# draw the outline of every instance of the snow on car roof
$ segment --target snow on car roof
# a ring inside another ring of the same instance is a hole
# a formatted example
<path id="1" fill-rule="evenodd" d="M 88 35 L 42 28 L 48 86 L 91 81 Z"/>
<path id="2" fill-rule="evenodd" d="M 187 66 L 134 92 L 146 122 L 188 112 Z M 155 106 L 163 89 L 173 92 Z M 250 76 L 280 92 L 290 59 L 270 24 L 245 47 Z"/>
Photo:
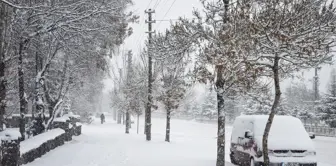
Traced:
<path id="1" fill-rule="evenodd" d="M 274 119 L 270 130 L 268 144 L 269 144 L 269 148 L 274 149 L 286 149 L 290 148 L 299 149 L 310 150 L 314 150 L 314 146 L 312 142 L 301 121 L 297 118 L 290 116 L 275 115 Z M 263 135 L 268 118 L 268 115 L 245 115 L 235 118 L 239 121 L 244 121 L 252 123 L 245 123 L 245 125 L 236 127 L 236 130 L 243 130 L 241 131 L 233 131 L 232 136 L 235 139 L 240 136 L 244 135 L 246 128 L 243 127 L 249 126 L 253 128 L 254 139 L 258 140 L 260 145 L 262 144 L 261 140 Z"/>
<path id="2" fill-rule="evenodd" d="M 235 119 L 249 120 L 247 119 L 252 120 L 268 120 L 269 115 L 242 115 L 240 116 L 239 116 Z M 284 120 L 291 119 L 298 119 L 292 116 L 282 115 L 276 115 L 274 116 L 278 119 Z"/>
<path id="3" fill-rule="evenodd" d="M 303 135 L 307 135 L 307 134 L 303 125 L 301 121 L 297 118 L 290 116 L 276 115 L 274 118 L 271 129 L 270 134 L 271 135 L 280 135 L 284 134 L 298 137 L 298 138 L 303 136 L 304 137 Z M 259 135 L 263 135 L 264 130 L 268 119 L 268 115 L 244 115 L 237 117 L 236 120 L 243 121 L 249 121 L 253 122 L 255 136 Z"/>

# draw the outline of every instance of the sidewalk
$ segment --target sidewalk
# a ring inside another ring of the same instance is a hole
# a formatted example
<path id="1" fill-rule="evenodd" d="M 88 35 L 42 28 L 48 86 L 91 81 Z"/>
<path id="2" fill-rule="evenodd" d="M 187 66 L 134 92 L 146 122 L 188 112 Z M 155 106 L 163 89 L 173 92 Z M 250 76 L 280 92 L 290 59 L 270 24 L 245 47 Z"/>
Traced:
<path id="1" fill-rule="evenodd" d="M 202 135 L 203 130 L 208 130 L 213 128 L 210 126 L 199 124 L 204 128 L 192 125 L 196 130 L 188 133 L 182 131 L 173 133 L 171 143 L 164 142 L 164 130 L 160 129 L 165 125 L 161 119 L 157 119 L 152 122 L 157 126 L 153 128 L 153 138 L 151 142 L 146 141 L 141 129 L 141 134 L 137 135 L 135 126 L 134 124 L 129 135 L 124 134 L 124 126 L 110 122 L 102 125 L 97 123 L 85 126 L 83 126 L 83 133 L 80 137 L 75 137 L 73 141 L 50 152 L 26 166 L 85 166 L 172 166 L 208 166 L 215 165 L 216 155 L 216 139 L 211 135 Z M 226 166 L 233 166 L 229 162 Z M 173 130 L 179 130 L 174 127 Z M 184 126 L 188 128 L 192 126 Z"/>

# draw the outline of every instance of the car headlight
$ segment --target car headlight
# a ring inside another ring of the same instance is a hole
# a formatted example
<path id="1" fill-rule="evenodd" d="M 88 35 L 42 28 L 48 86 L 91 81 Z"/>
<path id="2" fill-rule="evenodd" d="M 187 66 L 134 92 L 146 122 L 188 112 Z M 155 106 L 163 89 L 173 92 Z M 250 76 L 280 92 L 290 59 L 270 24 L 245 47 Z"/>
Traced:
<path id="1" fill-rule="evenodd" d="M 316 152 L 314 151 L 308 151 L 306 154 L 310 156 L 315 156 L 316 154 Z"/>

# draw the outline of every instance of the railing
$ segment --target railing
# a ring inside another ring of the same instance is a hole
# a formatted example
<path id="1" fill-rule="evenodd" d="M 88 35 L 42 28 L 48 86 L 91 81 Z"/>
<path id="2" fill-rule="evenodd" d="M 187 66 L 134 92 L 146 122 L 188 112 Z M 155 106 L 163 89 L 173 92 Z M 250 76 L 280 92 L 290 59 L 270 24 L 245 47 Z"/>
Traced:
<path id="1" fill-rule="evenodd" d="M 316 134 L 314 135 L 321 136 L 336 137 L 336 128 L 321 127 L 311 126 L 305 126 L 305 127 L 307 131 L 308 132 L 312 132 Z"/>

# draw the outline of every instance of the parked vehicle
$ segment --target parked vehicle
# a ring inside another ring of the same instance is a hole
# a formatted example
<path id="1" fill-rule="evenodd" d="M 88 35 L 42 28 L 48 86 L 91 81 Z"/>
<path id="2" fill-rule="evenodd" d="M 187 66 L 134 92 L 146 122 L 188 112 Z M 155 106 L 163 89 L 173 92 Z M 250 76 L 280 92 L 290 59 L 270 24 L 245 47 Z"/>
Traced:
<path id="1" fill-rule="evenodd" d="M 317 166 L 316 151 L 314 145 L 308 133 L 299 119 L 291 116 L 275 116 L 269 135 L 268 139 L 269 159 L 270 157 L 271 166 Z M 241 166 L 256 166 L 263 165 L 262 139 L 268 116 L 264 115 L 244 115 L 236 118 L 233 126 L 231 139 L 230 156 L 232 164 L 237 164 Z"/>

